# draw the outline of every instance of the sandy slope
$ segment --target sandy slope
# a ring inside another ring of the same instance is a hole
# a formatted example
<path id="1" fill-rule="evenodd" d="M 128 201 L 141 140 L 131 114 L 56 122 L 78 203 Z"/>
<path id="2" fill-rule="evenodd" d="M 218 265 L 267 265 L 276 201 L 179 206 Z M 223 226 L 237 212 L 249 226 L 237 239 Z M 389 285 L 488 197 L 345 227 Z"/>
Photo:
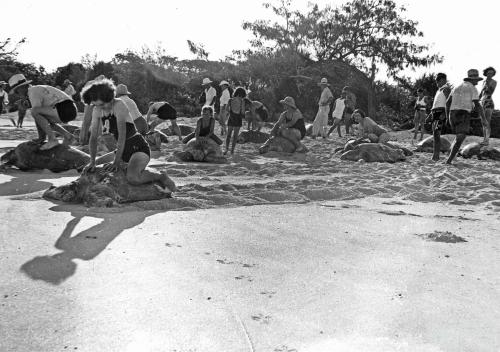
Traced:
<path id="1" fill-rule="evenodd" d="M 500 173 L 497 162 L 459 159 L 454 167 L 430 161 L 430 154 L 417 154 L 406 162 L 394 164 L 368 164 L 343 162 L 331 151 L 344 141 L 336 139 L 326 141 L 305 139 L 309 154 L 258 156 L 255 145 L 238 146 L 237 155 L 224 165 L 180 163 L 171 157 L 179 142 L 167 143 L 152 161 L 155 168 L 166 169 L 181 187 L 173 199 L 141 203 L 119 209 L 87 209 L 77 205 L 56 204 L 41 199 L 41 194 L 50 184 L 63 184 L 77 177 L 76 172 L 61 173 L 8 171 L 0 175 L 0 213 L 4 215 L 0 227 L 0 283 L 0 351 L 47 351 L 66 350 L 93 351 L 496 351 L 500 349 L 500 314 L 499 245 Z M 31 120 L 22 131 L 8 127 L 8 120 L 0 119 L 0 139 L 0 152 L 35 133 Z M 458 236 L 468 242 L 449 243 L 431 241 L 435 231 L 447 238 Z M 400 132 L 396 138 L 409 145 L 408 132 Z"/>

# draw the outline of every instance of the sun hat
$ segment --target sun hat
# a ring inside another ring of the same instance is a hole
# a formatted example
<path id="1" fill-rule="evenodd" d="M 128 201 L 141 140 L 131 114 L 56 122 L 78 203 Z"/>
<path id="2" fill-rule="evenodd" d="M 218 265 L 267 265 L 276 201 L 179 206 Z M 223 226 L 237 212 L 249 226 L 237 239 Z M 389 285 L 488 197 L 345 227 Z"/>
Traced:
<path id="1" fill-rule="evenodd" d="M 295 109 L 297 109 L 294 98 L 288 96 L 281 100 L 280 101 L 281 104 L 289 106 Z"/>
<path id="2" fill-rule="evenodd" d="M 124 95 L 128 95 L 133 94 L 129 92 L 127 86 L 124 84 L 117 84 L 115 92 L 116 96 Z"/>
<path id="3" fill-rule="evenodd" d="M 491 70 L 494 72 L 493 75 L 493 77 L 496 73 L 496 70 L 492 67 L 490 66 L 483 70 L 483 75 L 486 76 L 487 76 L 487 72 Z"/>
<path id="4" fill-rule="evenodd" d="M 320 82 L 319 81 L 318 85 L 326 84 L 324 85 L 330 86 L 330 84 L 328 82 L 327 78 L 322 78 Z"/>
<path id="5" fill-rule="evenodd" d="M 222 80 L 219 85 L 219 86 L 228 85 L 229 87 L 229 83 L 225 80 Z"/>
<path id="6" fill-rule="evenodd" d="M 479 78 L 479 73 L 477 69 L 469 69 L 467 73 L 467 77 L 463 79 L 465 80 L 463 81 L 479 81 L 484 79 L 480 77 Z"/>
<path id="7" fill-rule="evenodd" d="M 212 81 L 208 78 L 204 78 L 202 82 L 202 85 L 206 85 L 212 83 Z"/>
<path id="8" fill-rule="evenodd" d="M 16 89 L 24 85 L 27 85 L 31 83 L 33 81 L 31 80 L 27 80 L 25 76 L 22 74 L 16 74 L 9 78 L 9 86 L 11 91 L 14 92 L 15 92 Z"/>

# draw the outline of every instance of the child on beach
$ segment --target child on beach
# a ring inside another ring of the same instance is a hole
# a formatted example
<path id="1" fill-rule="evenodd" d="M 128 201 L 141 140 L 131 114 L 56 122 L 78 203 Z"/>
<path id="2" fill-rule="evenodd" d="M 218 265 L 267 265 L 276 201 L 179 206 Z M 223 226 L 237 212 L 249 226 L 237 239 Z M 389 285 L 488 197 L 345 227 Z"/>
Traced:
<path id="1" fill-rule="evenodd" d="M 157 115 L 157 119 L 152 122 L 149 126 L 149 129 L 152 130 L 158 125 L 167 120 L 170 120 L 172 128 L 174 132 L 178 137 L 179 141 L 183 140 L 182 139 L 182 135 L 179 127 L 176 120 L 177 118 L 177 113 L 175 108 L 167 102 L 163 101 L 158 102 L 150 102 L 149 107 L 147 114 L 146 120 L 149 125 L 150 117 L 153 113 Z"/>
<path id="2" fill-rule="evenodd" d="M 108 171 L 115 171 L 120 168 L 122 161 L 127 163 L 126 172 L 127 179 L 130 184 L 137 185 L 158 181 L 165 187 L 171 191 L 175 191 L 175 184 L 166 174 L 146 169 L 150 159 L 150 149 L 148 144 L 142 135 L 137 132 L 135 125 L 128 109 L 124 102 L 120 99 L 115 98 L 115 86 L 111 80 L 107 79 L 103 79 L 92 83 L 84 88 L 82 96 L 85 103 L 93 106 L 91 126 L 91 135 L 89 145 L 91 161 L 86 167 L 84 171 L 90 171 L 98 164 L 113 162 L 104 168 Z M 105 121 L 109 122 L 109 132 L 112 133 L 117 141 L 117 149 L 113 152 L 104 155 L 96 160 L 97 144 L 97 137 L 101 128 Z"/>
<path id="3" fill-rule="evenodd" d="M 228 128 L 224 153 L 224 155 L 227 154 L 233 133 L 234 132 L 231 149 L 231 154 L 234 154 L 234 150 L 238 139 L 239 131 L 242 126 L 242 122 L 245 117 L 246 105 L 245 99 L 247 94 L 245 89 L 243 87 L 239 87 L 234 90 L 233 96 L 229 101 L 227 105 L 227 110 L 229 114 L 228 122 L 227 124 Z"/>
<path id="4" fill-rule="evenodd" d="M 40 150 L 47 150 L 57 146 L 59 143 L 56 137 L 54 129 L 64 136 L 64 144 L 68 144 L 75 138 L 59 124 L 66 123 L 75 119 L 77 115 L 77 109 L 71 97 L 59 89 L 46 85 L 30 85 L 31 81 L 26 79 L 23 74 L 15 74 L 9 80 L 9 85 L 11 88 L 11 92 L 18 92 L 21 98 L 29 98 L 31 105 L 31 114 L 35 121 L 37 128 L 39 137 L 36 141 L 41 143 L 45 142 L 46 137 L 48 137 L 48 141 L 40 147 Z"/>

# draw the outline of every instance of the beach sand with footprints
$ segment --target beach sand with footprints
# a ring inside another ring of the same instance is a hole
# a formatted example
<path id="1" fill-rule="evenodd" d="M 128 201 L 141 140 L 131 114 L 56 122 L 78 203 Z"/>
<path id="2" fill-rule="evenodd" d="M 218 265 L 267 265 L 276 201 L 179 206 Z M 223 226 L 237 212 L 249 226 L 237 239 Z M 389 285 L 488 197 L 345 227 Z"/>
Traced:
<path id="1" fill-rule="evenodd" d="M 500 162 L 458 158 L 453 166 L 432 162 L 430 153 L 416 153 L 406 161 L 392 164 L 340 161 L 340 155 L 333 152 L 347 140 L 335 136 L 328 140 L 305 138 L 308 153 L 291 155 L 272 153 L 259 155 L 256 144 L 239 145 L 227 164 L 185 163 L 176 160 L 173 153 L 183 147 L 174 138 L 153 154 L 152 167 L 167 171 L 179 187 L 173 198 L 125 205 L 119 208 L 87 208 L 81 205 L 55 203 L 42 198 L 42 193 L 52 185 L 62 185 L 79 177 L 76 170 L 57 174 L 46 171 L 22 172 L 12 168 L 0 172 L 0 263 L 3 269 L 0 275 L 0 351 L 279 351 L 500 351 L 500 235 Z M 27 117 L 24 129 L 15 129 L 5 115 L 0 116 L 0 154 L 37 135 L 32 119 Z M 394 132 L 396 141 L 412 149 L 410 131 Z M 181 118 L 178 123 L 194 125 L 196 119 Z M 492 139 L 492 146 L 500 147 L 500 140 Z M 480 141 L 481 137 L 468 137 L 466 141 Z"/>

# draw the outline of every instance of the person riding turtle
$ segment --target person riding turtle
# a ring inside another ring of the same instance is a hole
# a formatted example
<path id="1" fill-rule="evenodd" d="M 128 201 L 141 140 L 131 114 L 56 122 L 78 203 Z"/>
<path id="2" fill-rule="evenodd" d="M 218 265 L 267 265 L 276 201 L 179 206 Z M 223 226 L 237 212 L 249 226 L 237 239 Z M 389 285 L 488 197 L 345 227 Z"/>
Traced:
<path id="1" fill-rule="evenodd" d="M 303 116 L 299 109 L 296 106 L 295 101 L 292 97 L 288 96 L 279 102 L 285 107 L 285 111 L 281 113 L 280 117 L 271 130 L 271 138 L 280 136 L 290 141 L 295 147 L 295 152 L 303 152 L 307 149 L 301 142 L 306 133 L 305 125 Z M 265 144 L 266 144 L 270 141 L 268 140 Z"/>

